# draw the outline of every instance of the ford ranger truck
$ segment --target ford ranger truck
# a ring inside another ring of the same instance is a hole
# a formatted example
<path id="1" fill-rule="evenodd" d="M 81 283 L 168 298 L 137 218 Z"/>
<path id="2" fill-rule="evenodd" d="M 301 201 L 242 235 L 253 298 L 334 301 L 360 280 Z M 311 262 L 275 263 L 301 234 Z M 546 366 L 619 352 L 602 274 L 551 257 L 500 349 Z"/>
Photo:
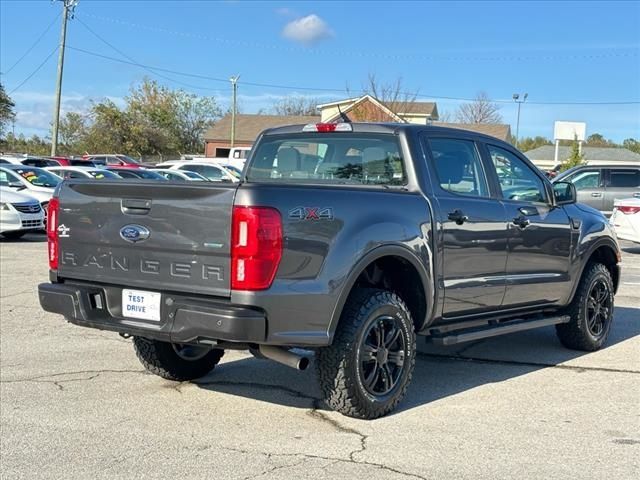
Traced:
<path id="1" fill-rule="evenodd" d="M 351 417 L 373 419 L 391 412 L 404 397 L 414 370 L 418 334 L 435 344 L 452 345 L 553 324 L 563 346 L 589 352 L 604 346 L 613 321 L 614 297 L 620 278 L 620 248 L 604 215 L 577 202 L 573 185 L 560 182 L 553 184 L 514 147 L 495 138 L 461 130 L 422 125 L 355 123 L 291 125 L 265 131 L 258 137 L 239 183 L 69 180 L 62 182 L 49 206 L 48 241 L 50 282 L 39 285 L 40 306 L 79 326 L 112 331 L 132 340 L 137 356 L 148 371 L 172 381 L 188 381 L 210 374 L 227 349 L 243 349 L 303 371 L 313 361 L 326 404 Z"/>

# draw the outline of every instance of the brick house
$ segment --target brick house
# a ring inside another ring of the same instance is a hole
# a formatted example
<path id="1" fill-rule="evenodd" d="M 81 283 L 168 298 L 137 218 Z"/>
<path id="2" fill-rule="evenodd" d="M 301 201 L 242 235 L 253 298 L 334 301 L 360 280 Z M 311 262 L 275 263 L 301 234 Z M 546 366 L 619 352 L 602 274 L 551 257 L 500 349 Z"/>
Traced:
<path id="1" fill-rule="evenodd" d="M 328 123 L 340 121 L 340 114 L 346 114 L 353 122 L 389 122 L 426 124 L 456 128 L 487 134 L 508 142 L 511 136 L 510 126 L 505 124 L 464 124 L 439 122 L 437 106 L 435 102 L 406 102 L 384 103 L 369 95 L 364 96 L 318 105 L 320 116 L 296 116 L 241 114 L 236 115 L 236 127 L 235 146 L 251 146 L 260 132 L 265 129 L 290 124 L 302 124 L 323 122 Z M 231 115 L 228 114 L 205 132 L 205 156 L 210 157 L 219 156 L 226 157 L 230 147 Z"/>
<path id="2" fill-rule="evenodd" d="M 294 116 L 272 115 L 246 114 L 236 114 L 235 141 L 235 146 L 240 147 L 244 146 L 251 147 L 259 133 L 265 129 L 290 124 L 298 124 L 315 123 L 320 122 L 320 116 Z M 229 154 L 231 131 L 231 115 L 227 114 L 212 127 L 207 130 L 205 134 L 205 157 L 225 157 Z"/>

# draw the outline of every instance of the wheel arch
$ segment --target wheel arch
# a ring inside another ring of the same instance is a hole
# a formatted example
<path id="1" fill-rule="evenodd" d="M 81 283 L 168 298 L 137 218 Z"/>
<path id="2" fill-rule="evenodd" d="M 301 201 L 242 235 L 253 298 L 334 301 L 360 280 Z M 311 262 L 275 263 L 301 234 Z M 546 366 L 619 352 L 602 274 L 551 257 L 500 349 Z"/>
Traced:
<path id="1" fill-rule="evenodd" d="M 419 294 L 417 300 L 413 298 L 403 298 L 412 314 L 416 332 L 420 331 L 432 316 L 432 311 L 434 303 L 435 289 L 432 278 L 432 259 L 430 254 L 427 259 L 428 267 L 424 265 L 425 261 L 409 248 L 399 245 L 384 245 L 376 248 L 363 255 L 357 263 L 352 267 L 342 288 L 332 314 L 328 330 L 329 343 L 333 343 L 333 338 L 346 302 L 358 282 L 371 266 L 385 264 L 392 266 L 394 262 L 404 263 L 405 267 L 415 274 L 415 279 L 420 282 L 416 287 Z"/>
<path id="2" fill-rule="evenodd" d="M 604 264 L 607 268 L 611 275 L 614 286 L 614 293 L 617 292 L 620 280 L 620 269 L 618 265 L 620 260 L 619 255 L 619 248 L 612 239 L 602 238 L 591 245 L 585 254 L 582 255 L 582 261 L 579 272 L 573 285 L 570 298 L 570 303 L 574 299 L 577 289 L 586 268 L 588 264 L 594 261 Z"/>

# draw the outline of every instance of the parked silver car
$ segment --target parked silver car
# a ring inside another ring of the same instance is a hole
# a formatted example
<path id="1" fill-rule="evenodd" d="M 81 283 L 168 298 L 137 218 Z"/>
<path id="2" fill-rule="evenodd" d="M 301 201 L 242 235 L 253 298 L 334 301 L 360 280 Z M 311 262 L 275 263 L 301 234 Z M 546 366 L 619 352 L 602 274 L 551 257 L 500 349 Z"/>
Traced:
<path id="1" fill-rule="evenodd" d="M 613 211 L 615 199 L 634 197 L 640 198 L 640 166 L 627 165 L 597 166 L 584 165 L 572 168 L 558 175 L 553 181 L 567 181 L 573 183 L 577 192 L 577 201 L 588 205 L 610 216 Z"/>

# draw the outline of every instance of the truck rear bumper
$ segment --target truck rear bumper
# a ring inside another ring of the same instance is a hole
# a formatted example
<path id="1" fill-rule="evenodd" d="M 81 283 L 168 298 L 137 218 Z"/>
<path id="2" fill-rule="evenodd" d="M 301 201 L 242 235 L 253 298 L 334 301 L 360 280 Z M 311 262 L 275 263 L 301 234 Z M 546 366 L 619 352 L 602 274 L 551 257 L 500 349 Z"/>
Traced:
<path id="1" fill-rule="evenodd" d="M 267 324 L 265 313 L 261 310 L 234 305 L 219 301 L 162 293 L 161 313 L 160 321 L 149 321 L 123 317 L 121 313 L 121 287 L 68 283 L 42 283 L 38 288 L 40 305 L 46 311 L 63 315 L 68 321 L 77 325 L 122 333 L 176 343 L 207 343 L 217 340 L 247 343 L 264 343 L 266 338 Z"/>

